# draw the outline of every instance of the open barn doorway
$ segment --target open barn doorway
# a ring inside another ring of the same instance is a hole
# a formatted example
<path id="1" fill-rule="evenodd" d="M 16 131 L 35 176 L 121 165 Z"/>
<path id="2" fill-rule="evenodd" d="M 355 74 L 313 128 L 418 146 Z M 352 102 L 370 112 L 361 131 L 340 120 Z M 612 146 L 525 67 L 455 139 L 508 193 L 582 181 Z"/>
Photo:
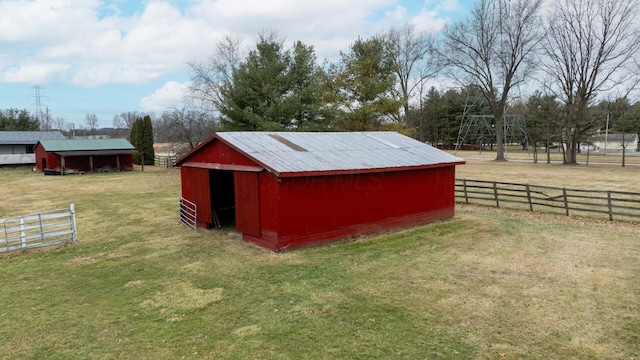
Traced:
<path id="1" fill-rule="evenodd" d="M 209 180 L 211 201 L 212 221 L 214 227 L 220 227 L 235 226 L 235 200 L 234 177 L 233 171 L 223 170 L 209 170 Z"/>

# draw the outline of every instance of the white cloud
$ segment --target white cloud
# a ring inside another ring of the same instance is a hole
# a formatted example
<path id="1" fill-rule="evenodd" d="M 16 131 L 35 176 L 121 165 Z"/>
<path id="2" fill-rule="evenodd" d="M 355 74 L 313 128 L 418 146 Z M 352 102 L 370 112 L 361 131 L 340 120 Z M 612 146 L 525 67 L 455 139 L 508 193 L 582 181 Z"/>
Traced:
<path id="1" fill-rule="evenodd" d="M 438 11 L 458 6 L 456 0 L 444 0 L 436 4 L 426 1 L 422 11 L 412 14 L 396 0 L 333 0 L 311 1 L 289 0 L 199 0 L 187 1 L 149 0 L 137 11 L 125 16 L 119 9 L 127 3 L 119 1 L 79 0 L 36 0 L 32 1 L 0 1 L 0 82 L 46 83 L 50 80 L 88 88 L 111 84 L 144 84 L 171 73 L 188 71 L 187 62 L 205 59 L 213 50 L 215 42 L 226 32 L 243 37 L 249 47 L 258 33 L 268 29 L 275 30 L 285 36 L 287 43 L 300 40 L 315 47 L 318 58 L 335 60 L 341 50 L 345 52 L 358 36 L 366 37 L 392 27 L 411 21 L 420 29 L 431 30 L 442 28 L 444 21 Z"/>
<path id="2" fill-rule="evenodd" d="M 445 18 L 443 18 L 437 10 L 432 10 L 422 9 L 420 12 L 409 20 L 410 24 L 414 25 L 417 31 L 424 31 L 430 33 L 435 34 L 442 30 L 445 26 L 449 20 Z"/>
<path id="3" fill-rule="evenodd" d="M 451 12 L 460 10 L 460 5 L 457 0 L 446 0 L 442 1 L 437 1 L 437 5 L 433 8 L 436 8 L 443 11 Z"/>
<path id="4" fill-rule="evenodd" d="M 50 63 L 48 64 L 37 62 L 28 61 L 23 63 L 20 67 L 16 66 L 11 66 L 6 68 L 0 81 L 7 82 L 22 82 L 35 84 L 40 83 L 43 79 L 52 80 L 60 80 L 64 78 L 64 74 L 68 71 L 69 66 L 61 63 Z"/>
<path id="5" fill-rule="evenodd" d="M 163 111 L 173 107 L 178 108 L 182 106 L 183 98 L 185 91 L 189 85 L 189 82 L 180 83 L 173 81 L 169 81 L 162 87 L 158 89 L 152 94 L 143 98 L 140 102 L 140 105 L 143 110 L 148 112 L 157 111 Z"/>
<path id="6" fill-rule="evenodd" d="M 94 87 L 106 84 L 141 83 L 155 79 L 169 72 L 184 70 L 187 62 L 198 56 L 204 56 L 203 43 L 212 43 L 216 33 L 201 20 L 184 17 L 181 11 L 166 2 L 154 1 L 147 4 L 143 13 L 128 18 L 112 17 L 97 18 L 101 3 L 96 1 L 65 1 L 37 0 L 31 1 L 0 2 L 0 48 L 4 54 L 0 58 L 0 81 L 13 82 L 46 82 L 55 78 L 53 73 L 42 70 L 49 67 L 59 68 L 63 66 L 66 71 L 60 78 L 80 87 Z"/>

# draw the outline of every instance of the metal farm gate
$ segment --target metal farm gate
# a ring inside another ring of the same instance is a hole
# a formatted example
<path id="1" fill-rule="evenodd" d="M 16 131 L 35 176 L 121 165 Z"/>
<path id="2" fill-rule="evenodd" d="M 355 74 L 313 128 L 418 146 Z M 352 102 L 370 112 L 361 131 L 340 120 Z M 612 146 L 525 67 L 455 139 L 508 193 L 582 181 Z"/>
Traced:
<path id="1" fill-rule="evenodd" d="M 64 243 L 69 242 L 76 242 L 77 238 L 74 204 L 70 204 L 70 209 L 65 209 L 53 210 L 41 213 L 0 219 L 0 252 L 16 250 L 25 250 L 31 248 Z"/>
<path id="2" fill-rule="evenodd" d="M 190 227 L 196 230 L 197 214 L 197 205 L 194 203 L 182 197 L 181 196 L 179 206 L 180 214 L 180 218 L 181 222 Z"/>

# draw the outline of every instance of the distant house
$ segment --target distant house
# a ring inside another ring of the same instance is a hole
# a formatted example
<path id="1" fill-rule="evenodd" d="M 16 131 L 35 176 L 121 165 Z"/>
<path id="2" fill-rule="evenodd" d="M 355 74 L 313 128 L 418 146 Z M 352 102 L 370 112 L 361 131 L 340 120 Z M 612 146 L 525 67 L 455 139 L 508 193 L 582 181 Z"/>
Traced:
<path id="1" fill-rule="evenodd" d="M 596 137 L 594 144 L 599 150 L 600 152 L 604 152 L 606 148 L 606 153 L 621 153 L 625 148 L 627 153 L 630 152 L 634 152 L 638 151 L 639 142 L 639 138 L 637 133 L 627 134 L 624 135 L 624 142 L 622 134 L 613 134 L 609 133 L 606 137 L 602 134 Z"/>
<path id="2" fill-rule="evenodd" d="M 5 165 L 35 165 L 35 147 L 39 140 L 61 140 L 65 139 L 64 135 L 59 131 L 0 131 L 0 166 Z"/>
<path id="3" fill-rule="evenodd" d="M 68 170 L 75 170 L 85 172 L 107 172 L 133 169 L 133 155 L 137 152 L 134 146 L 125 139 L 120 139 L 95 139 L 91 140 L 83 139 L 49 140 L 39 141 L 35 148 L 36 162 L 37 169 L 44 172 L 64 173 Z"/>

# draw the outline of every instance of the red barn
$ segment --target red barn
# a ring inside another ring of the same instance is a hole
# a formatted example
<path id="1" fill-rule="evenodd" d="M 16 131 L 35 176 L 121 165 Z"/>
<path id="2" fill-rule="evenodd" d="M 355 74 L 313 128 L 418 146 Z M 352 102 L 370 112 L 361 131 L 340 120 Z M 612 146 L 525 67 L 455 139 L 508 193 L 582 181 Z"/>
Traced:
<path id="1" fill-rule="evenodd" d="M 182 197 L 197 205 L 197 226 L 207 228 L 234 224 L 245 240 L 276 251 L 325 242 L 454 216 L 455 165 L 464 164 L 464 160 L 413 139 L 394 132 L 314 132 L 218 132 L 176 161 L 181 169 Z"/>
<path id="2" fill-rule="evenodd" d="M 65 170 L 77 170 L 86 172 L 103 171 L 110 171 L 126 169 L 133 169 L 133 156 L 136 152 L 135 147 L 124 138 L 117 139 L 76 139 L 54 140 L 42 140 L 38 142 L 35 148 L 36 162 L 36 167 L 41 171 L 50 170 L 57 173 L 64 173 Z"/>

